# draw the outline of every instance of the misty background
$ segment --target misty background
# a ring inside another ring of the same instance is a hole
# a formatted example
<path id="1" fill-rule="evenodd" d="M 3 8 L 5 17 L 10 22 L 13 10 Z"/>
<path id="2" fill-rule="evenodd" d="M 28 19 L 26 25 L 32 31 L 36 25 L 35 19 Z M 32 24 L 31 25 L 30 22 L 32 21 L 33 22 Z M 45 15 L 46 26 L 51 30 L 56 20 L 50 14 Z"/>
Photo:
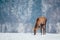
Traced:
<path id="1" fill-rule="evenodd" d="M 49 33 L 60 33 L 60 0 L 0 0 L 0 33 L 32 33 L 33 31 L 34 26 L 35 24 L 36 18 L 40 17 L 41 16 L 45 16 L 47 19 L 46 31 Z M 39 32 L 40 32 L 40 31 L 39 30 Z"/>

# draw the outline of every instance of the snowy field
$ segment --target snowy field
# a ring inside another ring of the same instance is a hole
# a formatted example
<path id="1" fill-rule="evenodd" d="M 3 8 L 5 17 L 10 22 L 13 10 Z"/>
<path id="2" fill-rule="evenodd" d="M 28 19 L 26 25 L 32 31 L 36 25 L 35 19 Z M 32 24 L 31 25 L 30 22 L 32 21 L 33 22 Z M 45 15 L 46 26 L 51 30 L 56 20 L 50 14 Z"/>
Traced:
<path id="1" fill-rule="evenodd" d="M 34 33 L 0 33 L 0 40 L 60 40 L 60 34 L 49 34 L 47 33 L 46 35 L 42 35 L 39 33 L 38 33 L 35 35 L 32 34 Z"/>

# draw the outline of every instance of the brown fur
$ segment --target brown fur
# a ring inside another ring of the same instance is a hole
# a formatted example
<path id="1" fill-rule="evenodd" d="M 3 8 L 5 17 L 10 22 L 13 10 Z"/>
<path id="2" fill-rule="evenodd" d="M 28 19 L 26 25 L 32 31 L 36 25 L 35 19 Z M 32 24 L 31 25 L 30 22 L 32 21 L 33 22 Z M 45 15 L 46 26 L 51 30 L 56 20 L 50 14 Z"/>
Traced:
<path id="1" fill-rule="evenodd" d="M 46 26 L 47 18 L 46 18 L 42 16 L 42 17 L 37 18 L 36 23 L 34 29 L 34 35 L 36 35 L 36 31 L 39 27 L 41 31 L 41 34 L 45 34 L 46 32 Z"/>

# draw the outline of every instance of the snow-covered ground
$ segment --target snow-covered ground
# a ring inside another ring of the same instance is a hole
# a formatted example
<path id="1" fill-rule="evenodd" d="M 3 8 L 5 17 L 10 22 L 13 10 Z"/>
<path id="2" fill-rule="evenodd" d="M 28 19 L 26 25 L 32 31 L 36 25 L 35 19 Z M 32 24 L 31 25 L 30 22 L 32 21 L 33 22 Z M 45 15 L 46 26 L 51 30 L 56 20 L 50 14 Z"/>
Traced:
<path id="1" fill-rule="evenodd" d="M 0 40 L 60 40 L 60 34 L 49 34 L 47 33 L 46 35 L 42 35 L 39 33 L 38 33 L 35 35 L 32 34 L 34 33 L 0 33 Z"/>

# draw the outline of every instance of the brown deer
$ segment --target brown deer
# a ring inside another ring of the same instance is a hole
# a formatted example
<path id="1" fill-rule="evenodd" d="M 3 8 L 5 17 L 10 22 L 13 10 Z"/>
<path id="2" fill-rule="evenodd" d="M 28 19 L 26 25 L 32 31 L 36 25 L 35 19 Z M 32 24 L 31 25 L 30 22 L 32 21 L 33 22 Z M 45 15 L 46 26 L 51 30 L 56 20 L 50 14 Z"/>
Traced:
<path id="1" fill-rule="evenodd" d="M 41 31 L 41 34 L 45 34 L 46 32 L 46 26 L 47 18 L 42 16 L 38 18 L 37 18 L 34 29 L 34 35 L 36 35 L 36 31 L 39 27 Z"/>

